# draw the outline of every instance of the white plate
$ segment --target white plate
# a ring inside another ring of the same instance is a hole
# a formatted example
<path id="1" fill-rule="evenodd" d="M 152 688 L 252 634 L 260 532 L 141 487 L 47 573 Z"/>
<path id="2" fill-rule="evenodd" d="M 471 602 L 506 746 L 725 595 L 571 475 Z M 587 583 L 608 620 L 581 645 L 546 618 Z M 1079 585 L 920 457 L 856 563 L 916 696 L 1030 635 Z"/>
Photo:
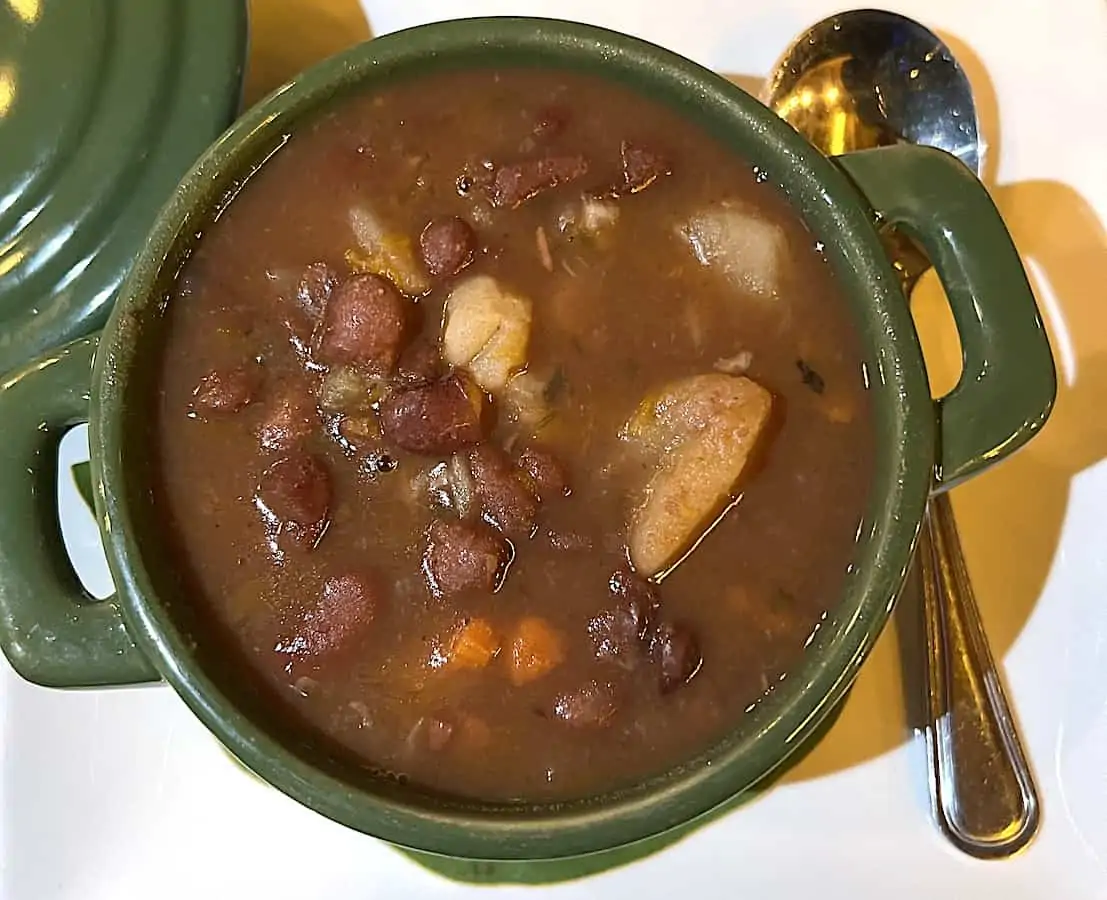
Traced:
<path id="1" fill-rule="evenodd" d="M 953 43 L 975 84 L 993 154 L 993 191 L 1034 281 L 1059 361 L 1061 388 L 1054 416 L 1041 436 L 1016 458 L 957 492 L 955 501 L 972 574 L 994 646 L 1002 660 L 1043 794 L 1043 830 L 1030 849 L 1011 861 L 984 863 L 960 855 L 942 839 L 928 818 L 920 752 L 904 732 L 896 643 L 888 635 L 864 669 L 844 712 L 827 738 L 771 792 L 659 854 L 589 879 L 541 888 L 508 886 L 499 895 L 620 898 L 688 897 L 874 900 L 987 897 L 1098 900 L 1107 898 L 1107 520 L 1107 418 L 1103 413 L 1107 381 L 1107 5 L 1100 0 L 915 0 L 889 6 L 934 26 Z M 5 900 L 192 900 L 202 892 L 221 898 L 461 897 L 481 890 L 432 875 L 392 849 L 326 821 L 241 772 L 167 688 L 68 693 L 29 687 L 5 666 L 0 672 L 0 896 Z M 638 34 L 723 71 L 759 78 L 798 31 L 840 6 L 831 0 L 742 0 L 502 2 L 494 0 L 363 0 L 375 34 L 458 15 L 521 13 L 580 19 Z M 948 382 L 958 351 L 932 279 L 915 303 L 936 382 Z M 91 520 L 67 482 L 60 497 L 77 566 L 103 591 L 108 587 Z"/>

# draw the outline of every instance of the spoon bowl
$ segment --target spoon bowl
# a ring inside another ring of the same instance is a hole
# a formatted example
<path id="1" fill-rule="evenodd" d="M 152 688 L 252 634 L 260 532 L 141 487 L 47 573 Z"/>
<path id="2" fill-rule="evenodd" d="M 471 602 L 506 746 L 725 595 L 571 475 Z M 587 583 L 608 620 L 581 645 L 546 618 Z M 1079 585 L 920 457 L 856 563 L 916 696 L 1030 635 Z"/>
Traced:
<path id="1" fill-rule="evenodd" d="M 801 133 L 830 155 L 901 142 L 930 146 L 951 153 L 979 177 L 983 169 L 985 147 L 980 137 L 972 88 L 965 73 L 945 44 L 925 26 L 899 15 L 878 10 L 857 10 L 824 19 L 798 37 L 780 58 L 764 88 L 760 99 Z"/>

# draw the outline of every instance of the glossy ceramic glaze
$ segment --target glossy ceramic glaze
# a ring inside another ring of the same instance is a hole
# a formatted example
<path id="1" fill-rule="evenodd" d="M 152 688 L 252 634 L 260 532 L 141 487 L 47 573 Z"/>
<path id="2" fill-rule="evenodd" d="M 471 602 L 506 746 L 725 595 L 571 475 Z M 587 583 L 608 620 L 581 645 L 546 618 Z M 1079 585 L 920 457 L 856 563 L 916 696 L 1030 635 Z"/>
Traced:
<path id="1" fill-rule="evenodd" d="M 656 46 L 594 28 L 547 20 L 495 19 L 443 23 L 377 39 L 316 67 L 248 113 L 199 161 L 162 214 L 100 340 L 73 344 L 11 378 L 0 393 L 0 417 L 22 408 L 37 410 L 12 423 L 13 440 L 0 448 L 0 501 L 11 514 L 0 521 L 0 636 L 9 659 L 25 677 L 58 685 L 136 681 L 161 673 L 238 758 L 271 783 L 322 814 L 395 843 L 432 852 L 479 859 L 554 859 L 620 846 L 683 824 L 748 789 L 779 766 L 840 700 L 885 623 L 905 574 L 933 478 L 960 480 L 1020 446 L 1045 422 L 1054 394 L 1053 366 L 1040 319 L 1013 247 L 983 188 L 954 160 L 938 151 L 902 146 L 850 155 L 835 166 L 757 102 L 725 80 Z M 192 658 L 193 635 L 178 631 L 169 612 L 175 599 L 173 580 L 143 538 L 158 522 L 127 474 L 141 471 L 145 455 L 129 423 L 142 412 L 142 385 L 158 350 L 161 299 L 179 264 L 225 195 L 254 163 L 273 151 L 299 118 L 344 91 L 440 68 L 480 64 L 557 66 L 594 72 L 632 85 L 684 113 L 772 177 L 817 235 L 827 235 L 826 254 L 846 292 L 863 342 L 876 422 L 878 451 L 872 496 L 843 596 L 816 634 L 802 663 L 755 707 L 734 735 L 696 760 L 626 792 L 559 807 L 481 804 L 436 797 L 386 781 L 368 785 L 343 780 L 328 763 L 282 745 L 264 723 L 249 721 Z M 60 568 L 56 526 L 39 498 L 54 466 L 49 450 L 66 427 L 89 416 L 97 511 L 119 597 L 105 611 L 91 615 L 67 568 Z M 970 377 L 935 408 L 908 309 L 874 226 L 874 205 L 896 225 L 911 230 L 932 253 L 955 309 Z M 51 622 L 51 641 L 30 625 Z M 84 399 L 94 358 L 90 406 Z"/>
<path id="2" fill-rule="evenodd" d="M 63 343 L 103 325 L 122 280 L 140 249 L 157 213 L 189 166 L 232 120 L 238 109 L 246 49 L 246 9 L 243 0 L 13 0 L 0 6 L 0 373 L 6 372 Z"/>

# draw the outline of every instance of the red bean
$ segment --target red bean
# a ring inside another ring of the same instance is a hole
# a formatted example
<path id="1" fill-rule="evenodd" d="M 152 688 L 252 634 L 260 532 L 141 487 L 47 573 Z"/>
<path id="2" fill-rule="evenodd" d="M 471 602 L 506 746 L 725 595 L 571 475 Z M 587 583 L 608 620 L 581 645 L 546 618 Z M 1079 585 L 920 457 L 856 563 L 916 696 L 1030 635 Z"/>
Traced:
<path id="1" fill-rule="evenodd" d="M 256 430 L 259 446 L 264 450 L 270 452 L 289 452 L 309 435 L 318 418 L 313 402 L 302 391 L 290 390 L 278 397 L 267 411 Z"/>
<path id="2" fill-rule="evenodd" d="M 233 413 L 238 412 L 254 400 L 261 385 L 262 377 L 261 369 L 257 364 L 251 363 L 224 370 L 214 370 L 203 377 L 193 390 L 191 408 L 192 412 Z"/>
<path id="3" fill-rule="evenodd" d="M 381 607 L 382 594 L 378 579 L 365 573 L 348 573 L 327 578 L 316 601 L 291 616 L 284 636 L 278 644 L 278 650 L 298 659 L 309 658 L 316 662 L 322 662 L 324 658 L 332 658 L 359 642 L 373 622 Z"/>
<path id="4" fill-rule="evenodd" d="M 458 217 L 440 217 L 431 220 L 422 231 L 419 241 L 422 258 L 427 271 L 434 277 L 441 277 L 454 275 L 471 262 L 476 248 L 476 236 L 471 226 L 464 220 Z"/>
<path id="5" fill-rule="evenodd" d="M 660 601 L 654 586 L 627 569 L 619 569 L 612 575 L 609 587 L 614 604 L 592 618 L 587 627 L 593 642 L 597 658 L 611 661 L 625 668 L 634 668 L 644 659 L 648 649 L 648 639 L 652 635 L 653 625 L 660 608 Z"/>
<path id="6" fill-rule="evenodd" d="M 700 670 L 703 660 L 697 639 L 691 629 L 679 623 L 664 622 L 658 626 L 651 640 L 651 655 L 658 669 L 659 687 L 662 693 L 668 693 L 688 683 Z"/>
<path id="7" fill-rule="evenodd" d="M 593 680 L 574 690 L 560 693 L 554 699 L 552 706 L 553 717 L 574 728 L 589 729 L 602 727 L 608 724 L 617 711 L 613 686 Z"/>
<path id="8" fill-rule="evenodd" d="M 482 398 L 478 391 L 461 376 L 455 373 L 441 380 L 395 391 L 382 403 L 381 416 L 383 431 L 387 440 L 410 452 L 429 455 L 444 455 L 478 443 L 482 438 L 481 409 Z"/>
<path id="9" fill-rule="evenodd" d="M 504 540 L 487 527 L 465 523 L 434 520 L 428 530 L 428 541 L 423 555 L 422 569 L 432 595 L 440 599 L 450 599 L 468 591 L 492 592 L 498 587 L 510 558 L 510 548 Z"/>
<path id="10" fill-rule="evenodd" d="M 529 478 L 539 498 L 544 502 L 559 496 L 565 496 L 570 492 L 566 472 L 556 458 L 549 452 L 540 448 L 530 447 L 523 450 L 518 457 L 518 465 Z"/>
<path id="11" fill-rule="evenodd" d="M 361 367 L 380 372 L 391 372 L 401 351 L 407 327 L 408 304 L 394 285 L 384 277 L 368 274 L 356 276 L 337 288 L 327 304 L 323 319 L 314 337 L 314 355 L 317 360 L 327 365 L 348 365 Z"/>
<path id="12" fill-rule="evenodd" d="M 515 537 L 527 537 L 531 534 L 538 509 L 538 499 L 529 489 L 505 455 L 495 447 L 483 443 L 470 452 L 470 468 L 477 495 L 480 500 L 483 518 L 508 536 Z"/>
<path id="13" fill-rule="evenodd" d="M 256 494 L 258 502 L 274 517 L 281 522 L 309 526 L 323 521 L 327 515 L 331 499 L 330 477 L 324 464 L 316 456 L 305 453 L 294 453 L 277 460 L 263 472 Z"/>
<path id="14" fill-rule="evenodd" d="M 419 384 L 435 380 L 442 375 L 443 363 L 440 349 L 436 344 L 426 340 L 419 340 L 407 347 L 402 353 L 398 362 L 398 373 L 401 379 L 410 384 Z"/>

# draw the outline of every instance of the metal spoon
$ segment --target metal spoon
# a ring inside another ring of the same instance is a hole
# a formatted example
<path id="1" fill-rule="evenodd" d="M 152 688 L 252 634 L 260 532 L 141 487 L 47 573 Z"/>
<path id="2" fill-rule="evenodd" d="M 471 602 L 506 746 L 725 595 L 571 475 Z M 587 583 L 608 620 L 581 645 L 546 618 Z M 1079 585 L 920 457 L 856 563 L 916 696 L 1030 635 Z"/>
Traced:
<path id="1" fill-rule="evenodd" d="M 967 572 L 948 493 L 932 496 L 917 551 L 923 582 L 923 613 L 927 647 L 924 655 L 927 704 L 925 727 L 933 811 L 944 832 L 963 851 L 977 857 L 1005 857 L 1024 847 L 1035 834 L 1039 820 L 1038 795 L 986 636 Z M 829 155 L 901 142 L 929 145 L 954 154 L 979 178 L 984 163 L 972 91 L 965 75 L 945 43 L 925 27 L 903 16 L 876 10 L 856 10 L 826 18 L 800 36 L 783 55 L 763 90 L 762 101 Z M 909 238 L 889 230 L 884 235 L 907 297 L 931 263 Z"/>

